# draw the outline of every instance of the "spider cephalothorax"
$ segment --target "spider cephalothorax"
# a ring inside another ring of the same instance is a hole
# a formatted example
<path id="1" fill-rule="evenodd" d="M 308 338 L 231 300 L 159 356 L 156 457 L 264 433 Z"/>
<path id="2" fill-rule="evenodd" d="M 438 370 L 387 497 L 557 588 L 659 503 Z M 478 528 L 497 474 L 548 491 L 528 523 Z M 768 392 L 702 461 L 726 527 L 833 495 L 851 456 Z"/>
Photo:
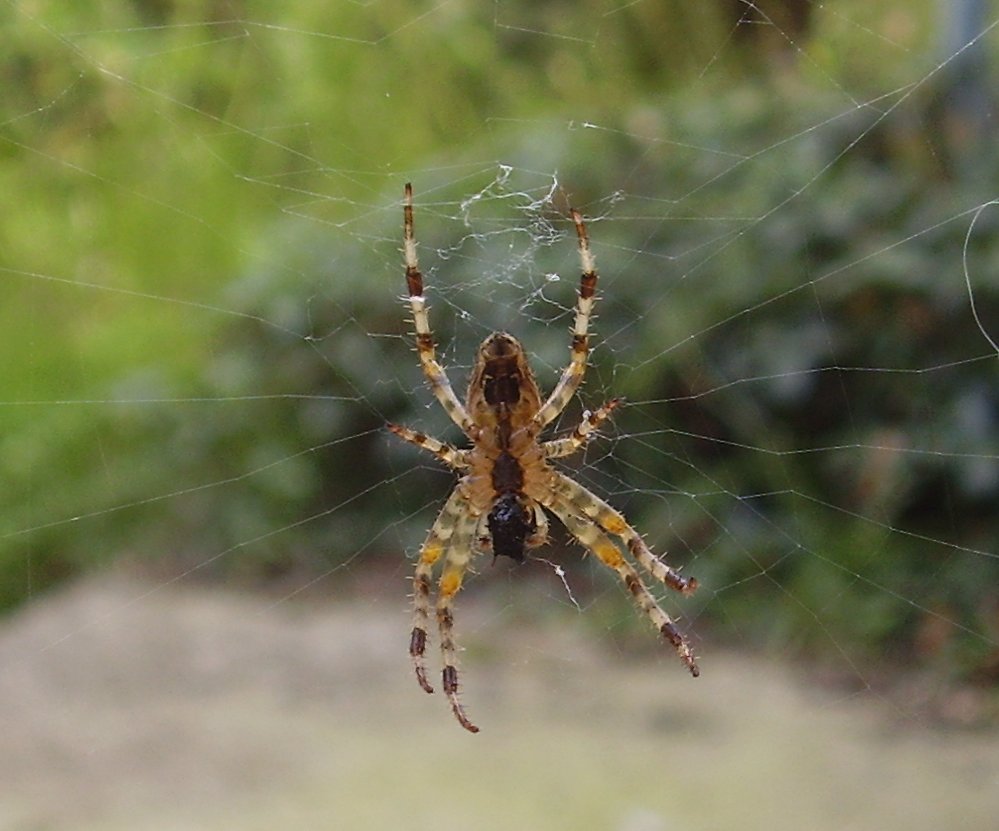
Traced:
<path id="1" fill-rule="evenodd" d="M 684 577 L 655 556 L 641 537 L 614 508 L 555 468 L 550 461 L 576 453 L 621 402 L 614 398 L 594 412 L 587 411 L 570 435 L 540 442 L 539 435 L 565 408 L 583 380 L 589 349 L 588 327 L 598 279 L 581 214 L 572 210 L 582 266 L 569 363 L 547 399 L 543 400 L 521 344 L 509 334 L 497 332 L 485 339 L 479 348 L 464 405 L 457 397 L 436 357 L 413 235 L 412 190 L 407 183 L 404 202 L 404 247 L 407 283 L 420 362 L 435 397 L 472 443 L 468 449 L 459 449 L 399 425 L 388 425 L 396 435 L 430 452 L 461 475 L 421 548 L 414 578 L 414 622 L 409 648 L 422 689 L 432 692 L 424 667 L 433 567 L 443 559 L 435 607 L 443 659 L 442 684 L 458 721 L 472 733 L 479 730 L 468 718 L 458 698 L 457 649 L 453 637 L 452 603 L 474 551 L 479 548 L 522 562 L 527 549 L 541 545 L 547 538 L 546 510 L 559 518 L 571 534 L 605 565 L 616 571 L 635 601 L 675 649 L 694 677 L 700 674 L 688 642 L 667 614 L 662 610 L 612 536 L 616 537 L 642 570 L 672 589 L 688 595 L 698 586 L 696 580 Z"/>

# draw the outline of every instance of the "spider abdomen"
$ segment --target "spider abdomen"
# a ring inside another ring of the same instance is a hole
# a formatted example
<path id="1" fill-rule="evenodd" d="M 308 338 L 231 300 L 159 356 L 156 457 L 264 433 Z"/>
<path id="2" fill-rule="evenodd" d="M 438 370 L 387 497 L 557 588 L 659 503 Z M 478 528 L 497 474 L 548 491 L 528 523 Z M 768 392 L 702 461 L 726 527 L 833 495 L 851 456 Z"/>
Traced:
<path id="1" fill-rule="evenodd" d="M 478 357 L 469 385 L 468 398 L 468 410 L 476 424 L 507 425 L 513 429 L 529 425 L 541 406 L 540 393 L 527 361 L 523 346 L 511 335 L 497 331 L 485 339 L 479 348 Z"/>

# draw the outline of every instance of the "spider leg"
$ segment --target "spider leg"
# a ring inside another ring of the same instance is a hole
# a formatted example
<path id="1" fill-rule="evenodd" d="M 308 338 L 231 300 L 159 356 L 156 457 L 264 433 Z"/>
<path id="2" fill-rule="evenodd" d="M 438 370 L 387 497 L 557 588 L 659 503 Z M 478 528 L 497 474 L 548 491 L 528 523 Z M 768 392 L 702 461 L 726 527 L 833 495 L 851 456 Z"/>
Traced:
<path id="1" fill-rule="evenodd" d="M 442 685 L 456 718 L 465 729 L 475 734 L 480 729 L 470 721 L 458 697 L 457 648 L 453 633 L 454 621 L 452 608 L 454 596 L 460 588 L 469 561 L 473 553 L 476 530 L 480 517 L 467 510 L 458 517 L 455 530 L 447 549 L 444 567 L 439 581 L 436 611 L 443 662 Z"/>
<path id="2" fill-rule="evenodd" d="M 610 416 L 615 409 L 623 402 L 623 398 L 616 398 L 609 401 L 597 410 L 593 412 L 584 412 L 582 421 L 577 425 L 570 436 L 543 442 L 542 447 L 545 457 L 549 459 L 569 456 L 581 449 L 586 444 L 593 432 L 597 430 Z"/>
<path id="3" fill-rule="evenodd" d="M 468 469 L 467 452 L 455 448 L 421 432 L 399 425 L 388 423 L 386 428 L 402 439 L 430 452 L 443 462 L 453 469 L 460 470 Z"/>
<path id="4" fill-rule="evenodd" d="M 544 545 L 548 539 L 549 526 L 548 519 L 539 503 L 534 503 L 535 527 L 534 533 L 529 536 L 525 542 L 525 548 L 528 549 Z"/>
<path id="5" fill-rule="evenodd" d="M 694 678 L 699 675 L 699 669 L 690 647 L 683 634 L 673 621 L 661 608 L 636 571 L 626 560 L 619 549 L 602 530 L 595 519 L 581 512 L 576 505 L 557 496 L 548 507 L 556 514 L 570 532 L 582 545 L 595 554 L 604 565 L 615 570 L 637 604 L 661 634 L 674 648 Z"/>
<path id="6" fill-rule="evenodd" d="M 433 689 L 426 678 L 425 655 L 429 617 L 431 584 L 434 565 L 440 559 L 461 523 L 461 519 L 469 510 L 470 504 L 458 485 L 447 499 L 421 548 L 414 575 L 413 612 L 413 625 L 409 649 L 418 682 L 426 692 L 432 693 Z"/>
<path id="7" fill-rule="evenodd" d="M 657 558 L 639 534 L 624 518 L 621 514 L 604 501 L 562 473 L 553 470 L 553 488 L 560 500 L 591 520 L 604 530 L 620 538 L 626 545 L 628 550 L 643 569 L 668 587 L 685 595 L 691 595 L 698 586 L 697 579 L 686 577 Z"/>
<path id="8" fill-rule="evenodd" d="M 434 395 L 452 420 L 470 437 L 474 438 L 477 430 L 466 409 L 453 390 L 446 374 L 436 358 L 434 339 L 430 328 L 426 301 L 424 295 L 422 274 L 419 270 L 413 226 L 412 186 L 407 182 L 404 193 L 404 259 L 409 303 L 412 311 L 416 334 L 417 351 L 424 374 Z"/>
<path id="9" fill-rule="evenodd" d="M 553 421 L 564 409 L 582 382 L 585 373 L 589 348 L 588 326 L 595 300 L 596 283 L 598 279 L 585 225 L 580 213 L 573 209 L 571 213 L 577 233 L 582 270 L 578 294 L 571 346 L 570 361 L 548 398 L 534 417 L 534 422 L 542 427 Z"/>

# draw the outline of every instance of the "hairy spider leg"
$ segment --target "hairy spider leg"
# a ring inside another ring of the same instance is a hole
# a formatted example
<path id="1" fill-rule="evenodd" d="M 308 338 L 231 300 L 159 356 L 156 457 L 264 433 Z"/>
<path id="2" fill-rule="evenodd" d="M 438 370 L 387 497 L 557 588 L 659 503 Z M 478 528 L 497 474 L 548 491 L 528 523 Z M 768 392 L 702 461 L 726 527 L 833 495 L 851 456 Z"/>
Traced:
<path id="1" fill-rule="evenodd" d="M 571 455 L 583 447 L 588 441 L 591 436 L 610 416 L 617 407 L 623 402 L 623 398 L 616 398 L 609 401 L 597 410 L 593 412 L 584 412 L 582 421 L 575 428 L 570 436 L 543 442 L 542 447 L 545 457 L 549 459 L 560 458 Z"/>
<path id="2" fill-rule="evenodd" d="M 680 630 L 672 620 L 661 608 L 636 571 L 627 561 L 619 549 L 602 530 L 595 519 L 581 512 L 577 506 L 563 498 L 556 497 L 548 507 L 555 513 L 574 537 L 586 548 L 594 553 L 603 564 L 616 571 L 637 605 L 645 614 L 664 638 L 671 644 L 694 678 L 699 675 L 699 669 L 689 645 Z"/>
<path id="3" fill-rule="evenodd" d="M 623 515 L 603 500 L 560 472 L 553 471 L 553 488 L 561 499 L 592 520 L 602 529 L 620 538 L 625 544 L 628 550 L 645 571 L 668 587 L 686 596 L 690 595 L 699 587 L 696 578 L 682 576 L 679 572 L 662 562 L 651 550 L 635 529 L 624 519 Z"/>
<path id="4" fill-rule="evenodd" d="M 470 507 L 457 518 L 457 523 L 450 542 L 446 547 L 445 560 L 438 586 L 436 613 L 439 628 L 440 646 L 443 660 L 442 685 L 456 718 L 465 729 L 475 734 L 480 729 L 472 723 L 466 714 L 458 696 L 459 688 L 457 664 L 457 648 L 454 636 L 453 598 L 460 588 L 466 569 L 474 551 L 473 542 L 480 518 Z"/>
<path id="5" fill-rule="evenodd" d="M 465 407 L 456 395 L 444 370 L 436 358 L 435 345 L 429 322 L 428 310 L 424 293 L 422 274 L 419 270 L 414 233 L 412 186 L 407 182 L 404 192 L 404 259 L 409 303 L 412 311 L 416 335 L 417 352 L 425 376 L 434 395 L 452 420 L 471 438 L 475 438 L 476 428 Z"/>
<path id="6" fill-rule="evenodd" d="M 435 455 L 438 459 L 453 469 L 458 470 L 463 470 L 468 468 L 467 451 L 455 448 L 421 432 L 415 431 L 404 426 L 389 423 L 385 426 L 395 435 L 412 444 Z"/>
<path id="7" fill-rule="evenodd" d="M 534 502 L 534 509 L 536 530 L 532 536 L 528 538 L 525 547 L 529 549 L 543 545 L 548 541 L 549 527 L 548 519 L 543 509 L 540 504 Z"/>
<path id="8" fill-rule="evenodd" d="M 452 492 L 439 513 L 420 551 L 413 580 L 413 626 L 410 642 L 410 653 L 418 682 L 426 692 L 432 693 L 433 689 L 427 679 L 425 664 L 425 653 L 429 620 L 431 582 L 434 566 L 444 553 L 460 523 L 461 517 L 471 509 L 470 503 L 457 486 Z"/>
<path id="9" fill-rule="evenodd" d="M 532 420 L 541 427 L 548 425 L 563 411 L 580 385 L 585 374 L 589 349 L 588 327 L 593 308 L 598 277 L 584 221 L 580 213 L 573 208 L 571 215 L 576 227 L 582 271 L 578 293 L 571 345 L 570 360 L 548 398 Z"/>

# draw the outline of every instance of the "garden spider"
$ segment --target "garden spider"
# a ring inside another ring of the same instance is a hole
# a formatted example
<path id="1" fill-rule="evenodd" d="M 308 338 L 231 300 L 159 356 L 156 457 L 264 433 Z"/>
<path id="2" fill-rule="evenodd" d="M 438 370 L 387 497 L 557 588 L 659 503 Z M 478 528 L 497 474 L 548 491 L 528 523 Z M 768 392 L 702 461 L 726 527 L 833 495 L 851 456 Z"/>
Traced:
<path id="1" fill-rule="evenodd" d="M 538 440 L 541 433 L 563 410 L 583 381 L 589 349 L 588 325 L 594 302 L 597 276 L 584 222 L 577 210 L 571 210 L 582 265 L 569 362 L 549 396 L 544 402 L 520 342 L 505 332 L 492 333 L 479 347 L 464 404 L 459 400 L 435 354 L 414 237 L 411 184 L 404 185 L 404 254 L 409 302 L 413 316 L 419 361 L 435 398 L 472 443 L 470 448 L 460 449 L 408 428 L 389 423 L 388 430 L 434 455 L 461 476 L 436 519 L 420 551 L 414 577 L 414 620 L 409 649 L 420 686 L 430 694 L 424 659 L 430 613 L 433 565 L 444 559 L 435 605 L 443 660 L 442 685 L 457 720 L 467 731 L 478 732 L 458 698 L 457 649 L 453 634 L 452 604 L 474 551 L 483 548 L 521 563 L 525 550 L 545 543 L 547 534 L 546 510 L 555 515 L 578 541 L 618 574 L 637 604 L 676 651 L 694 677 L 700 673 L 686 638 L 659 605 L 612 537 L 617 537 L 641 568 L 668 587 L 689 596 L 698 584 L 660 561 L 617 510 L 551 465 L 551 460 L 568 456 L 583 448 L 591 435 L 622 401 L 614 398 L 592 413 L 588 411 L 569 436 L 545 441 Z"/>

